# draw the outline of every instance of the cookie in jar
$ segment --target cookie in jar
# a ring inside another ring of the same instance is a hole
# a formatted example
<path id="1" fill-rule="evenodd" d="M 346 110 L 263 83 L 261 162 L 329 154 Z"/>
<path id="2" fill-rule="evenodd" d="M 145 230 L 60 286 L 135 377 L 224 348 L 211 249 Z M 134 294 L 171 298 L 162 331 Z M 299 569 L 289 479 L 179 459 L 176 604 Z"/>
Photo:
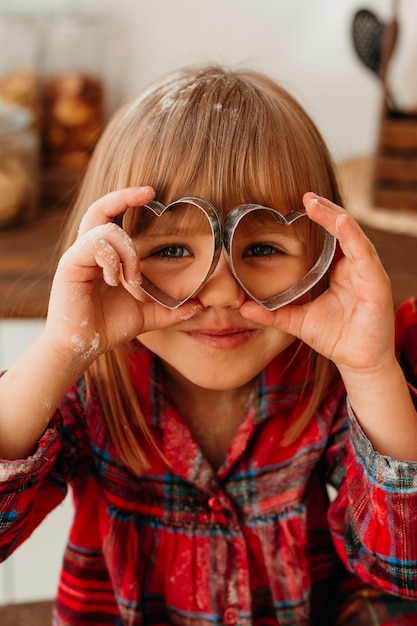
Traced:
<path id="1" fill-rule="evenodd" d="M 52 171 L 82 172 L 87 164 L 103 128 L 104 123 L 105 77 L 105 64 L 103 56 L 107 39 L 107 21 L 104 14 L 82 7 L 80 2 L 61 11 L 57 10 L 50 15 L 45 34 L 42 68 L 43 84 L 43 139 L 42 154 L 44 167 Z"/>
<path id="2" fill-rule="evenodd" d="M 104 121 L 103 108 L 103 90 L 101 81 L 94 76 L 78 72 L 64 72 L 49 79 L 45 85 L 44 96 L 44 138 L 43 153 L 44 165 L 53 169 L 83 170 L 87 164 L 91 153 L 102 131 Z"/>

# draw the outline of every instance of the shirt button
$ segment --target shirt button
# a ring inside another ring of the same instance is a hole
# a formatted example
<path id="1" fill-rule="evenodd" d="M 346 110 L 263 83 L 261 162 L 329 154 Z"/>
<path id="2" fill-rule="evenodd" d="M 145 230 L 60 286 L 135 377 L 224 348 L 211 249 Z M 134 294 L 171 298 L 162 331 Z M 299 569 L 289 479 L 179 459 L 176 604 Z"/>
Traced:
<path id="1" fill-rule="evenodd" d="M 223 510 L 223 506 L 219 500 L 213 497 L 210 497 L 208 501 L 208 505 L 211 510 L 215 512 L 220 512 Z"/>
<path id="2" fill-rule="evenodd" d="M 233 626 L 237 624 L 238 622 L 238 614 L 236 609 L 232 607 L 229 607 L 224 611 L 223 616 L 223 622 L 228 626 Z"/>

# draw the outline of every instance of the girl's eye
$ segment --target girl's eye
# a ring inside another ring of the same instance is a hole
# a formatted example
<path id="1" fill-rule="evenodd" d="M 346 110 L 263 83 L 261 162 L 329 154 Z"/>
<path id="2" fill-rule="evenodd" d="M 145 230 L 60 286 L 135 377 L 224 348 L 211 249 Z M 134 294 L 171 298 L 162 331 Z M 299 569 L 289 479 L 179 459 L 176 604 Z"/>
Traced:
<path id="1" fill-rule="evenodd" d="M 162 248 L 152 253 L 152 256 L 157 256 L 165 258 L 183 258 L 191 255 L 190 251 L 185 247 L 181 245 L 170 245 Z"/>
<path id="2" fill-rule="evenodd" d="M 243 256 L 246 257 L 250 256 L 255 257 L 261 257 L 270 256 L 278 254 L 284 254 L 283 251 L 270 244 L 257 243 L 253 244 L 245 250 Z"/>

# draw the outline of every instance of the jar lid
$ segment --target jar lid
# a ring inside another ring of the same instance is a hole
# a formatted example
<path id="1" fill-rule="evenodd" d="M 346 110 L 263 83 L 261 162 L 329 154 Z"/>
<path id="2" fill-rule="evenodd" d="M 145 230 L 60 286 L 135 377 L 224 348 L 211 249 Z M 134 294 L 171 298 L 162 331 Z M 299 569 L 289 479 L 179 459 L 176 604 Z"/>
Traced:
<path id="1" fill-rule="evenodd" d="M 23 106 L 6 104 L 0 100 L 0 136 L 13 134 L 21 132 L 29 128 L 32 120 L 32 116 L 29 110 Z"/>

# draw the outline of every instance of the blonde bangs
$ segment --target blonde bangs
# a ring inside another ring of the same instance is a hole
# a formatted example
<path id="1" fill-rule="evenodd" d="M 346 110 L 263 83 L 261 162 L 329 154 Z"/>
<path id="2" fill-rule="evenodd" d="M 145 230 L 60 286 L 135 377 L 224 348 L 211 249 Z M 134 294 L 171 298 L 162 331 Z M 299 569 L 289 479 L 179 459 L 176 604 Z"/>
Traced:
<path id="1" fill-rule="evenodd" d="M 315 126 L 294 99 L 284 90 L 264 76 L 251 71 L 228 72 L 215 66 L 198 70 L 192 69 L 179 72 L 127 105 L 114 119 L 100 141 L 88 172 L 83 190 L 84 207 L 99 197 L 113 190 L 136 185 L 152 185 L 156 191 L 156 199 L 164 203 L 189 195 L 203 197 L 214 204 L 223 218 L 232 207 L 242 203 L 253 202 L 270 206 L 284 213 L 302 208 L 302 194 L 311 190 L 339 202 L 339 197 L 329 154 Z"/>

